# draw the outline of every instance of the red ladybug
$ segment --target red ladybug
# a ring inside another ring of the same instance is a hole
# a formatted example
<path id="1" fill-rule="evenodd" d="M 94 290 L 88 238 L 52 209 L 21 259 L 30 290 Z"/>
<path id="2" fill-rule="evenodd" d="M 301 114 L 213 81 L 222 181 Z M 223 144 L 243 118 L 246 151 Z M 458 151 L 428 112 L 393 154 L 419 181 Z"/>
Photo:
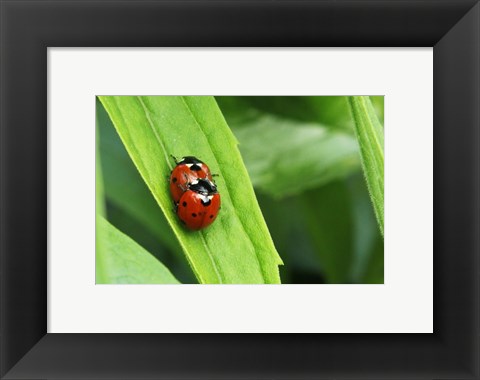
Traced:
<path id="1" fill-rule="evenodd" d="M 191 156 L 185 156 L 180 162 L 176 162 L 176 166 L 171 173 L 170 178 L 170 190 L 174 203 L 178 202 L 183 194 L 189 187 L 191 183 L 195 182 L 199 179 L 207 179 L 213 182 L 212 176 L 210 170 L 207 165 L 195 157 Z"/>
<path id="2" fill-rule="evenodd" d="M 180 220 L 188 229 L 195 230 L 199 230 L 208 227 L 217 217 L 221 205 L 220 196 L 214 183 L 207 179 L 200 179 L 190 184 L 189 188 L 184 192 L 179 201 L 176 208 L 176 212 Z"/>

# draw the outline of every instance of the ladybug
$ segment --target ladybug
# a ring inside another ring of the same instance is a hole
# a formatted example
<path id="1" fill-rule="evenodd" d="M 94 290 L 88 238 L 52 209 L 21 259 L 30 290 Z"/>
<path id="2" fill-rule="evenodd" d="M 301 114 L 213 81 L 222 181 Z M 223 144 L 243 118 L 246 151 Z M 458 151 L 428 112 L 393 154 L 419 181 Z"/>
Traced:
<path id="1" fill-rule="evenodd" d="M 208 179 L 199 179 L 190 184 L 189 188 L 182 195 L 176 207 L 176 213 L 180 220 L 188 229 L 195 230 L 199 230 L 207 227 L 215 221 L 219 211 L 221 202 L 220 200 L 220 196 L 214 183 Z"/>
<path id="2" fill-rule="evenodd" d="M 172 171 L 170 177 L 170 190 L 174 203 L 178 203 L 184 192 L 189 188 L 190 184 L 200 179 L 207 179 L 213 183 L 212 175 L 207 165 L 200 160 L 193 156 L 188 156 L 184 157 L 178 163 L 172 155 L 176 163 L 175 167 Z"/>

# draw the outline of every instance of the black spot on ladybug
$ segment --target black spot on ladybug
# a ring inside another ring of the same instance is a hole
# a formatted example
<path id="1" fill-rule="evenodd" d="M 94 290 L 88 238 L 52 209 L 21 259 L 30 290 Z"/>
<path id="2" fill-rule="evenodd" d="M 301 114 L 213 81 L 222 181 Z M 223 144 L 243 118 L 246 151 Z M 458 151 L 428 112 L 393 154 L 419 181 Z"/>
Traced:
<path id="1" fill-rule="evenodd" d="M 196 213 L 192 213 L 192 217 L 196 217 L 198 215 Z"/>
<path id="2" fill-rule="evenodd" d="M 213 215 L 210 215 L 210 219 L 214 218 L 213 217 Z"/>
<path id="3" fill-rule="evenodd" d="M 194 164 L 190 166 L 190 169 L 193 171 L 198 171 L 202 170 L 200 166 L 196 164 Z"/>
<path id="4" fill-rule="evenodd" d="M 207 201 L 206 201 L 202 199 L 201 201 L 202 205 L 206 207 L 210 205 L 211 204 L 211 200 L 207 198 Z"/>
<path id="5" fill-rule="evenodd" d="M 172 180 L 173 183 L 176 183 L 177 182 L 177 178 L 175 176 Z"/>
<path id="6" fill-rule="evenodd" d="M 187 202 L 184 201 L 182 204 L 185 208 L 187 206 Z"/>

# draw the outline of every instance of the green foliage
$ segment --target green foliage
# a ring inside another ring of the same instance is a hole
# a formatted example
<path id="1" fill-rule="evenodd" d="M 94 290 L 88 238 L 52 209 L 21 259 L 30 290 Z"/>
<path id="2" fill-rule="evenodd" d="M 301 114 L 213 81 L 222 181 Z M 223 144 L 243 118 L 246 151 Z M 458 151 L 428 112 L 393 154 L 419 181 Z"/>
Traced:
<path id="1" fill-rule="evenodd" d="M 115 226 L 129 236 L 167 266 L 182 283 L 196 283 L 195 277 L 184 257 L 183 252 L 173 232 L 148 188 L 132 162 L 109 117 L 101 103 L 97 99 L 97 121 L 100 146 L 97 164 L 100 160 L 103 173 L 104 190 L 108 208 L 108 220 Z"/>
<path id="2" fill-rule="evenodd" d="M 271 115 L 281 119 L 286 119 L 299 122 L 320 124 L 341 131 L 352 133 L 353 123 L 349 113 L 347 97 L 341 96 L 253 96 L 249 97 L 216 97 L 223 111 L 230 115 L 229 121 L 233 121 L 232 117 L 243 119 L 250 117 L 255 118 L 253 110 L 260 111 L 258 113 Z M 250 110 L 250 113 L 244 113 L 245 110 Z"/>
<path id="3" fill-rule="evenodd" d="M 96 174 L 95 172 L 96 178 L 95 188 L 96 194 L 96 225 L 99 219 L 106 215 L 105 209 L 104 186 L 103 180 L 101 161 L 99 151 L 99 147 L 100 143 L 99 138 L 98 127 L 99 121 L 97 112 L 96 121 Z M 105 251 L 102 245 L 103 241 L 100 231 L 96 230 L 96 238 L 95 242 L 96 248 L 95 262 L 96 270 L 96 283 L 107 280 L 102 276 L 105 271 L 104 254 Z"/>
<path id="4" fill-rule="evenodd" d="M 286 265 L 281 268 L 282 283 L 383 283 L 383 241 L 379 232 L 364 180 L 360 174 L 360 156 L 347 97 L 217 97 L 217 101 L 240 143 L 240 149 L 255 187 L 263 195 L 259 197 L 260 205 L 277 248 Z M 375 97 L 378 115 L 383 118 L 383 97 Z M 310 138 L 301 138 L 306 129 Z M 317 105 L 322 110 L 317 112 L 312 105 Z M 356 165 L 348 165 L 351 159 Z"/>
<path id="5" fill-rule="evenodd" d="M 277 197 L 288 195 L 298 194 L 305 190 L 315 188 L 336 179 L 343 178 L 358 170 L 360 166 L 358 151 L 358 146 L 354 137 L 341 131 L 330 129 L 322 125 L 288 120 L 267 114 L 263 114 L 245 123 L 231 124 L 233 130 L 240 143 L 240 148 L 254 186 L 265 192 Z"/>
<path id="6" fill-rule="evenodd" d="M 384 141 L 383 128 L 379 121 L 372 104 L 368 96 L 350 96 L 349 100 L 355 124 L 355 129 L 359 143 L 362 161 L 362 166 L 380 230 L 383 236 L 384 220 Z"/>
<path id="7" fill-rule="evenodd" d="M 96 231 L 101 240 L 103 266 L 97 269 L 97 284 L 178 284 L 179 282 L 161 262 L 156 259 L 148 252 L 127 236 L 115 228 L 100 215 L 97 219 Z"/>
<path id="8" fill-rule="evenodd" d="M 210 97 L 101 97 L 108 112 L 97 102 L 97 120 L 100 138 L 97 173 L 104 174 L 97 198 L 106 199 L 106 216 L 108 221 L 149 251 L 148 257 L 165 264 L 176 277 L 186 284 L 194 282 L 193 271 L 200 283 L 247 283 L 279 282 L 277 249 L 285 264 L 279 267 L 282 283 L 383 283 L 383 243 L 362 170 L 360 148 L 368 142 L 357 139 L 357 133 L 348 97 L 217 97 L 216 102 Z M 209 164 L 216 177 L 223 203 L 219 219 L 210 227 L 202 232 L 189 232 L 180 227 L 171 207 L 167 178 L 173 163 L 167 155 L 196 155 Z M 373 105 L 358 109 L 359 117 L 372 122 L 372 127 L 383 130 L 383 97 L 371 97 Z M 236 227 L 249 219 L 252 223 L 241 232 L 253 240 L 242 239 Z M 258 243 L 266 256 L 252 264 L 252 252 L 258 253 Z M 250 233 L 260 219 L 258 235 Z M 216 277 L 218 268 L 218 262 L 222 266 L 221 279 Z M 203 239 L 211 250 L 202 252 Z M 267 276 L 275 281 L 266 281 L 264 271 L 267 267 Z M 237 139 L 243 162 L 237 152 Z M 251 182 L 257 192 L 256 198 L 252 191 Z M 105 231 L 97 229 L 97 238 Z"/>
<path id="9" fill-rule="evenodd" d="M 99 130 L 101 143 L 100 148 L 101 160 L 104 171 L 103 181 L 107 200 L 127 213 L 151 233 L 172 251 L 181 252 L 181 248 L 165 218 L 132 162 L 103 106 L 98 101 L 97 110 Z"/>
<path id="10" fill-rule="evenodd" d="M 199 282 L 204 283 L 279 283 L 278 265 L 282 263 L 274 247 L 256 200 L 250 181 L 237 147 L 237 143 L 226 123 L 214 99 L 210 97 L 99 97 L 137 169 L 153 195 L 180 244 Z M 215 223 L 207 229 L 197 232 L 187 231 L 179 222 L 172 209 L 167 178 L 174 164 L 169 154 L 176 156 L 195 155 L 208 163 L 212 171 L 219 174 L 217 184 L 222 197 L 222 209 Z"/>
<path id="11" fill-rule="evenodd" d="M 307 191 L 301 200 L 302 210 L 306 218 L 305 227 L 309 232 L 318 259 L 322 266 L 328 283 L 346 283 L 350 281 L 350 276 L 353 253 L 353 223 L 351 199 L 346 181 L 335 181 L 312 191 Z"/>

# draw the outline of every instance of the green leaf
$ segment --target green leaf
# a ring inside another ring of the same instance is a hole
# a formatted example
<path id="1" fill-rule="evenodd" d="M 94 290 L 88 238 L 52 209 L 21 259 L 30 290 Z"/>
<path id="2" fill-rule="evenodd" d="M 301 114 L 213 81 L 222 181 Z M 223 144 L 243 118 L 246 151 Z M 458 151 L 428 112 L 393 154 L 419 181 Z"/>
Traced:
<path id="1" fill-rule="evenodd" d="M 186 260 L 182 250 L 180 249 L 179 253 L 173 252 L 161 241 L 146 228 L 144 224 L 140 222 L 134 217 L 123 209 L 108 201 L 108 221 L 118 229 L 128 236 L 147 251 L 158 260 L 165 265 L 176 278 L 183 284 L 199 284 Z"/>
<path id="2" fill-rule="evenodd" d="M 381 235 L 371 202 L 367 187 L 363 177 L 360 173 L 349 178 L 347 182 L 351 200 L 351 211 L 355 228 L 353 232 L 354 250 L 352 266 L 351 281 L 354 283 L 383 283 L 383 239 Z"/>
<path id="3" fill-rule="evenodd" d="M 319 188 L 305 193 L 302 197 L 302 204 L 306 219 L 305 227 L 310 233 L 311 238 L 315 246 L 318 258 L 320 260 L 324 274 L 328 283 L 348 283 L 352 281 L 350 275 L 353 256 L 353 231 L 354 229 L 350 195 L 345 181 L 337 181 Z"/>
<path id="4" fill-rule="evenodd" d="M 174 252 L 181 254 L 182 250 L 165 217 L 132 162 L 102 104 L 98 101 L 97 108 L 97 117 L 101 144 L 100 145 L 101 165 L 103 169 L 104 191 L 107 199 L 130 215 L 144 227 L 148 229 L 160 242 Z"/>
<path id="5" fill-rule="evenodd" d="M 368 96 L 351 96 L 349 99 L 355 125 L 355 129 L 360 149 L 362 165 L 371 199 L 380 230 L 383 236 L 384 222 L 384 138 L 382 125 L 380 123 L 370 100 Z"/>
<path id="6" fill-rule="evenodd" d="M 369 97 L 374 108 L 379 121 L 382 126 L 384 125 L 384 96 L 369 96 Z"/>
<path id="7" fill-rule="evenodd" d="M 135 167 L 102 104 L 97 98 L 96 105 L 97 123 L 99 131 L 99 146 L 100 154 L 99 158 L 103 174 L 105 197 L 108 203 L 107 220 L 130 237 L 168 267 L 178 280 L 183 283 L 198 283 L 190 267 L 185 259 L 183 252 L 173 232 L 148 188 Z"/>
<path id="8" fill-rule="evenodd" d="M 246 170 L 237 147 L 237 142 L 227 125 L 213 97 L 160 97 L 102 96 L 100 100 L 107 111 L 131 158 L 164 214 L 175 234 L 194 272 L 200 283 L 280 283 L 278 267 L 282 262 L 275 249 L 257 202 Z M 193 155 L 205 161 L 213 172 L 219 175 L 216 180 L 222 199 L 222 208 L 216 221 L 209 228 L 196 232 L 186 230 L 179 222 L 173 210 L 167 178 L 174 164 L 169 154 L 179 157 Z"/>
<path id="9" fill-rule="evenodd" d="M 104 185 L 101 162 L 98 158 L 96 161 L 96 183 L 95 181 L 96 189 L 96 214 L 98 215 L 105 216 L 105 206 L 104 189 Z M 99 158 L 99 141 L 98 122 L 97 118 L 96 139 L 96 157 Z"/>
<path id="10" fill-rule="evenodd" d="M 95 173 L 96 177 L 95 187 L 96 193 L 96 222 L 98 225 L 98 220 L 105 215 L 105 207 L 104 188 L 101 163 L 100 160 L 99 147 L 100 143 L 99 138 L 99 131 L 98 127 L 99 121 L 97 115 L 96 120 L 96 163 L 95 161 L 96 169 Z M 103 275 L 105 272 L 104 248 L 102 245 L 103 241 L 101 234 L 97 229 L 96 231 L 95 240 L 96 256 L 95 254 L 96 277 L 96 281 L 97 283 L 107 280 Z"/>
<path id="11" fill-rule="evenodd" d="M 98 217 L 96 228 L 102 241 L 104 266 L 100 269 L 104 272 L 96 278 L 102 279 L 96 284 L 178 284 L 178 281 L 163 264 L 129 237 L 118 230 L 102 217 Z"/>
<path id="12" fill-rule="evenodd" d="M 343 96 L 257 96 L 235 97 L 222 97 L 216 97 L 222 110 L 226 111 L 227 121 L 230 122 L 230 118 L 248 118 L 244 111 L 246 109 L 253 109 L 265 114 L 266 113 L 284 119 L 289 119 L 293 121 L 321 124 L 331 129 L 341 130 L 347 133 L 353 134 L 353 123 L 349 113 L 349 109 L 347 97 Z"/>
<path id="13" fill-rule="evenodd" d="M 358 152 L 358 146 L 355 138 L 343 132 L 331 130 L 323 125 L 289 120 L 266 114 L 262 114 L 246 123 L 236 124 L 233 130 L 240 143 L 240 149 L 252 181 L 255 187 L 273 196 L 278 197 L 297 194 L 341 178 L 345 178 L 353 172 L 360 170 L 360 162 Z"/>
<path id="14" fill-rule="evenodd" d="M 279 200 L 260 194 L 259 201 L 277 249 L 285 263 L 281 270 L 282 283 L 383 283 L 383 240 L 378 227 L 364 178 L 361 171 L 348 178 L 336 181 L 295 196 Z"/>

